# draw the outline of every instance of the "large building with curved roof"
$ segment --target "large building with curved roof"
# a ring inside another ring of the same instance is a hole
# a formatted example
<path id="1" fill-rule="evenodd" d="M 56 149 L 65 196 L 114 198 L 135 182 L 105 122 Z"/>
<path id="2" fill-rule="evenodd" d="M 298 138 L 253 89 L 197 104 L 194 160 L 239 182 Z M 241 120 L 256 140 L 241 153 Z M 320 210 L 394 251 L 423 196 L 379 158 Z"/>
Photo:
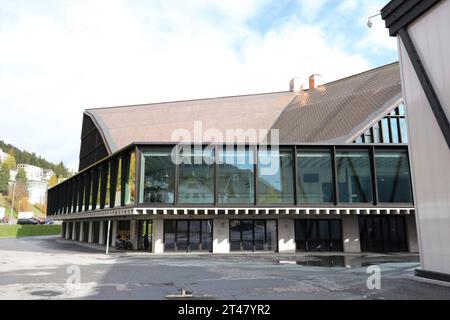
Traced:
<path id="1" fill-rule="evenodd" d="M 63 220 L 63 238 L 102 244 L 128 243 L 129 248 L 154 252 L 197 252 L 270 251 L 287 252 L 304 251 L 344 252 L 379 251 L 386 252 L 417 251 L 417 244 L 407 142 L 406 114 L 402 99 L 399 64 L 393 63 L 329 83 L 317 85 L 317 76 L 309 76 L 309 87 L 305 89 L 292 80 L 289 91 L 92 109 L 85 110 L 82 126 L 79 173 L 73 177 L 49 190 L 48 214 L 53 220 Z"/>

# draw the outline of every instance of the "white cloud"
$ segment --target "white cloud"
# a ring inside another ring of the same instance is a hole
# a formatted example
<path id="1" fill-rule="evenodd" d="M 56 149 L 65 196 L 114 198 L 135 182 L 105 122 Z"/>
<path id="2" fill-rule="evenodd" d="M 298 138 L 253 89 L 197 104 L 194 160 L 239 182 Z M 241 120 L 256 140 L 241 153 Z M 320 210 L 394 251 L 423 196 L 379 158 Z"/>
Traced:
<path id="1" fill-rule="evenodd" d="M 365 57 L 348 52 L 338 44 L 325 41 L 324 31 L 292 17 L 263 35 L 250 28 L 246 22 L 260 11 L 266 1 L 249 0 L 229 1 L 157 1 L 152 3 L 112 0 L 82 0 L 70 2 L 57 2 L 58 10 L 48 14 L 25 7 L 15 11 L 18 21 L 0 29 L 0 108 L 3 115 L 7 115 L 7 120 L 2 119 L 0 126 L 0 139 L 43 155 L 53 161 L 64 161 L 73 167 L 77 167 L 82 110 L 87 108 L 203 97 L 286 90 L 290 77 L 321 73 L 325 82 L 370 68 L 370 63 Z M 384 44 L 377 37 L 370 40 L 362 40 L 360 46 L 365 47 L 375 39 L 378 46 Z M 317 11 L 324 2 L 317 1 L 309 9 Z"/>

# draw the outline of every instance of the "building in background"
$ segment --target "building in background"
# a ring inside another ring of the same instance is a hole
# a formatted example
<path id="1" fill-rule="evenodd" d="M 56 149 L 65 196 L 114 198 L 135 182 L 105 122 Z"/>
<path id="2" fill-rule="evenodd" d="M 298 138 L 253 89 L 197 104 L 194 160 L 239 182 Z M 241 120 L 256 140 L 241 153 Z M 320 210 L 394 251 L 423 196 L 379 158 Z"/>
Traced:
<path id="1" fill-rule="evenodd" d="M 27 179 L 28 201 L 32 204 L 42 204 L 46 202 L 47 190 L 48 186 L 48 182 L 49 181 L 45 180 L 44 172 L 48 172 L 48 171 L 36 166 L 27 164 L 17 164 L 17 172 L 21 169 L 26 173 Z"/>
<path id="2" fill-rule="evenodd" d="M 223 253 L 240 251 L 319 252 L 417 252 L 414 203 L 411 186 L 405 116 L 398 63 L 394 63 L 316 87 L 313 75 L 307 90 L 296 87 L 294 81 L 289 91 L 238 96 L 86 110 L 83 118 L 79 173 L 49 190 L 48 217 L 63 221 L 63 237 L 70 239 L 103 244 L 119 235 L 129 238 L 135 249 L 142 249 L 144 236 L 149 234 L 152 252 L 205 252 Z M 276 132 L 279 136 L 262 135 L 254 142 L 240 145 L 228 134 L 231 129 L 244 134 L 259 130 Z M 190 143 L 201 144 L 192 150 L 177 146 L 187 136 L 191 137 Z M 172 155 L 173 150 L 191 163 L 174 163 Z M 264 147 L 267 140 L 274 142 L 269 151 Z M 215 132 L 215 145 L 206 146 Z"/>
<path id="3" fill-rule="evenodd" d="M 389 3 L 380 11 L 391 36 L 397 36 L 402 78 L 403 92 L 407 110 L 410 146 L 410 155 L 414 180 L 415 200 L 417 211 L 418 234 L 421 260 L 421 269 L 416 271 L 418 276 L 450 281 L 450 112 L 450 43 L 449 39 L 450 21 L 450 0 L 389 1 Z"/>
<path id="4" fill-rule="evenodd" d="M 21 170 L 22 168 L 26 174 L 28 180 L 32 180 L 39 181 L 43 180 L 44 174 L 44 169 L 41 168 L 33 165 L 25 164 L 18 164 L 17 167 L 17 171 Z"/>
<path id="5" fill-rule="evenodd" d="M 43 180 L 48 181 L 55 175 L 54 171 L 50 169 L 43 169 Z"/>
<path id="6" fill-rule="evenodd" d="M 7 160 L 9 156 L 9 154 L 2 151 L 4 150 L 0 149 L 0 163 Z"/>
<path id="7" fill-rule="evenodd" d="M 27 181 L 28 199 L 29 203 L 34 204 L 42 204 L 46 202 L 46 199 L 48 184 L 46 181 L 30 180 Z"/>

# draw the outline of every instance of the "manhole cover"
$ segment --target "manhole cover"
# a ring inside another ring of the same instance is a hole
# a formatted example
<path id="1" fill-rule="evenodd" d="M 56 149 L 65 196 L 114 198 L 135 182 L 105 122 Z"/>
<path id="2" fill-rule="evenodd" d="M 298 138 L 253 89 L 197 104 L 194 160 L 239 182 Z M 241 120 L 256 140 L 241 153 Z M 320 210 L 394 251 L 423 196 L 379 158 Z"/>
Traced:
<path id="1" fill-rule="evenodd" d="M 37 291 L 31 292 L 31 295 L 35 296 L 50 297 L 58 296 L 63 294 L 62 292 L 49 290 L 40 290 L 42 291 Z"/>

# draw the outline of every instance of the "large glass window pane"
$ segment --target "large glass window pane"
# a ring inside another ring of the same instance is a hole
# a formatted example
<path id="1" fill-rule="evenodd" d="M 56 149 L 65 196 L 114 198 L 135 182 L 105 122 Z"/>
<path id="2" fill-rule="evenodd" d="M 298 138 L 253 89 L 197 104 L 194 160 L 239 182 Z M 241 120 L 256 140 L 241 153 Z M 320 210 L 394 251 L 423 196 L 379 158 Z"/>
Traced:
<path id="1" fill-rule="evenodd" d="M 241 250 L 241 225 L 240 220 L 230 220 L 230 250 L 232 251 L 236 251 Z"/>
<path id="2" fill-rule="evenodd" d="M 378 121 L 373 127 L 373 142 L 376 143 L 380 143 L 381 141 L 380 129 L 380 125 Z"/>
<path id="3" fill-rule="evenodd" d="M 136 169 L 136 161 L 135 152 L 132 152 L 130 156 L 130 161 L 128 170 L 129 170 L 128 180 L 126 185 L 125 204 L 130 204 L 134 203 L 136 195 L 135 181 Z"/>
<path id="4" fill-rule="evenodd" d="M 265 248 L 264 243 L 265 245 L 265 220 L 255 220 L 254 223 L 254 242 L 255 246 L 254 250 L 264 250 Z"/>
<path id="5" fill-rule="evenodd" d="M 175 166 L 171 157 L 171 149 L 162 149 L 160 150 L 155 150 L 144 152 L 142 159 L 142 165 L 143 169 L 142 172 L 143 176 L 141 181 L 143 181 L 141 189 L 141 202 L 146 203 L 174 203 L 174 180 Z"/>
<path id="6" fill-rule="evenodd" d="M 333 187 L 332 168 L 331 153 L 327 150 L 300 150 L 297 155 L 298 179 L 299 190 L 298 191 L 298 199 L 300 203 L 328 203 L 333 201 Z"/>
<path id="7" fill-rule="evenodd" d="M 398 125 L 398 121 L 397 117 L 389 119 L 391 123 L 392 139 L 392 143 L 397 143 L 401 142 L 399 140 Z"/>
<path id="8" fill-rule="evenodd" d="M 219 165 L 219 202 L 225 204 L 235 203 L 242 204 L 250 204 L 254 202 L 254 185 L 253 152 L 249 150 L 224 150 L 219 153 L 220 164 Z"/>
<path id="9" fill-rule="evenodd" d="M 412 199 L 410 177 L 410 170 L 408 160 L 408 154 L 406 150 L 375 150 L 375 159 L 377 178 L 378 196 L 380 202 L 396 203 L 411 203 Z"/>
<path id="10" fill-rule="evenodd" d="M 175 250 L 175 238 L 176 224 L 176 220 L 164 220 L 164 251 L 171 251 Z"/>
<path id="11" fill-rule="evenodd" d="M 212 227 L 213 221 L 211 220 L 202 220 L 201 227 L 201 249 L 205 251 L 211 251 L 212 249 L 212 233 L 213 225 Z"/>
<path id="12" fill-rule="evenodd" d="M 400 124 L 401 140 L 402 143 L 407 143 L 408 141 L 407 129 L 406 122 L 406 118 L 400 118 L 399 121 Z"/>
<path id="13" fill-rule="evenodd" d="M 189 223 L 189 250 L 199 250 L 200 248 L 200 241 L 201 225 L 201 221 L 199 220 L 191 220 Z"/>
<path id="14" fill-rule="evenodd" d="M 105 204 L 104 208 L 109 208 L 110 206 L 110 170 L 111 166 L 109 162 L 107 166 L 106 183 L 106 189 Z"/>
<path id="15" fill-rule="evenodd" d="M 179 251 L 186 251 L 188 247 L 188 221 L 186 220 L 178 220 L 177 222 L 176 237 L 176 250 Z"/>
<path id="16" fill-rule="evenodd" d="M 121 206 L 121 196 L 122 186 L 121 182 L 122 174 L 122 160 L 120 157 L 118 161 L 117 176 L 117 180 L 115 193 L 115 197 L 114 206 L 117 207 Z"/>
<path id="17" fill-rule="evenodd" d="M 383 143 L 389 143 L 391 142 L 390 137 L 390 133 L 389 122 L 388 118 L 383 118 L 382 121 L 383 140 Z"/>
<path id="18" fill-rule="evenodd" d="M 252 251 L 253 249 L 253 221 L 251 220 L 243 220 L 241 221 L 242 239 L 242 250 L 247 251 Z"/>
<path id="19" fill-rule="evenodd" d="M 181 203 L 214 203 L 214 151 L 208 152 L 201 150 L 182 149 L 181 156 L 183 161 L 179 167 L 179 177 L 178 200 Z"/>
<path id="20" fill-rule="evenodd" d="M 339 202 L 348 203 L 356 203 L 371 202 L 372 200 L 371 171 L 368 151 L 337 151 L 336 155 L 339 196 Z"/>
<path id="21" fill-rule="evenodd" d="M 293 156 L 291 151 L 278 151 L 260 150 L 258 153 L 258 201 L 261 203 L 294 203 L 294 183 Z"/>

